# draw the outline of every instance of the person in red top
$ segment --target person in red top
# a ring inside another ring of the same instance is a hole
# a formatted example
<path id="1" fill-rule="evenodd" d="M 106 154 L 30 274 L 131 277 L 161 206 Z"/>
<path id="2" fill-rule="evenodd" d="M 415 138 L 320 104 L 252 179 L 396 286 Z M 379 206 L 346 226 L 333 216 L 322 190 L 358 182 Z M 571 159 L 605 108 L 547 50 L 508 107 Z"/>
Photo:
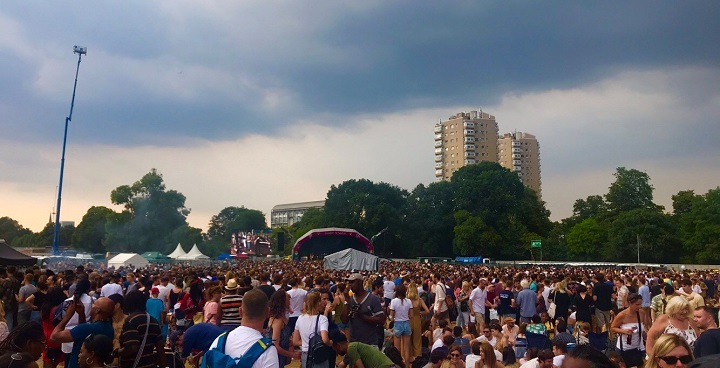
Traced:
<path id="1" fill-rule="evenodd" d="M 54 319 L 56 308 L 60 308 L 66 297 L 66 296 L 61 287 L 53 287 L 48 290 L 44 303 L 40 306 L 42 326 L 45 336 L 46 348 L 43 354 L 43 368 L 56 368 L 58 364 L 63 362 L 64 355 L 61 350 L 61 343 L 52 343 L 50 337 L 55 327 Z"/>
<path id="2" fill-rule="evenodd" d="M 191 282 L 189 293 L 185 294 L 180 302 L 180 311 L 184 312 L 186 322 L 185 329 L 193 324 L 193 319 L 196 313 L 204 311 L 203 310 L 205 303 L 203 292 L 203 285 L 199 279 L 196 279 Z"/>

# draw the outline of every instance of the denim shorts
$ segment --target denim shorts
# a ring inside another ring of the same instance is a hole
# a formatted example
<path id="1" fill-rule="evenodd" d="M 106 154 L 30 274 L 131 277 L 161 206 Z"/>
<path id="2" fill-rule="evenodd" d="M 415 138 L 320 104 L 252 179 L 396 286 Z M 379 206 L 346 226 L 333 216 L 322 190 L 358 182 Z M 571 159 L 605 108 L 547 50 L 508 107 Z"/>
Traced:
<path id="1" fill-rule="evenodd" d="M 409 321 L 395 321 L 394 323 L 393 334 L 398 337 L 401 336 L 410 336 L 411 334 L 411 330 L 410 326 Z"/>

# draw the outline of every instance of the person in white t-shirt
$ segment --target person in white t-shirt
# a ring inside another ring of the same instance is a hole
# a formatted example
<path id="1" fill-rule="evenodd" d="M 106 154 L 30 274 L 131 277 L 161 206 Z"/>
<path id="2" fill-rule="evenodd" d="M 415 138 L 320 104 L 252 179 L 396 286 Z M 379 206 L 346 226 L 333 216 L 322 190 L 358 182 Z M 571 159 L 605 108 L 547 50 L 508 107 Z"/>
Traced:
<path id="1" fill-rule="evenodd" d="M 392 273 L 388 275 L 388 276 L 383 282 L 383 292 L 384 304 L 389 307 L 390 302 L 395 296 L 395 288 L 396 286 L 393 280 L 393 275 Z"/>
<path id="2" fill-rule="evenodd" d="M 226 339 L 224 353 L 234 358 L 241 358 L 259 340 L 264 337 L 262 334 L 264 321 L 269 317 L 269 301 L 265 293 L 257 289 L 253 289 L 245 293 L 243 297 L 242 312 L 242 321 L 240 326 L 229 332 Z M 279 368 L 279 363 L 277 349 L 273 346 L 269 346 L 259 357 L 252 366 L 252 368 Z M 217 347 L 219 337 L 211 344 L 210 349 Z"/>
<path id="3" fill-rule="evenodd" d="M 288 324 L 288 328 L 292 331 L 294 330 L 294 327 L 299 316 L 301 315 L 305 301 L 306 301 L 307 291 L 299 287 L 299 281 L 297 278 L 294 278 L 290 280 L 291 291 L 290 289 L 287 293 L 290 297 L 290 312 Z"/>
<path id="4" fill-rule="evenodd" d="M 465 357 L 465 368 L 475 368 L 475 363 L 481 359 L 480 352 L 481 343 L 476 341 L 471 341 L 470 346 L 471 353 Z"/>
<path id="5" fill-rule="evenodd" d="M 470 295 L 470 299 L 472 311 L 477 324 L 477 328 L 480 332 L 484 327 L 484 322 L 485 320 L 484 315 L 487 297 L 487 293 L 486 286 L 487 281 L 485 279 L 481 279 L 479 282 L 477 287 L 473 289 Z"/>
<path id="6" fill-rule="evenodd" d="M 391 300 L 389 308 L 390 312 L 390 317 L 394 320 L 393 335 L 393 341 L 395 346 L 401 353 L 404 362 L 409 363 L 410 361 L 411 329 L 409 321 L 413 314 L 412 302 L 406 298 L 406 286 L 400 283 L 395 289 L 395 298 Z"/>
<path id="7" fill-rule="evenodd" d="M 328 363 L 314 365 L 307 362 L 309 349 L 309 343 L 312 336 L 317 330 L 320 334 L 323 342 L 330 348 L 333 346 L 328 334 L 329 323 L 326 316 L 333 308 L 332 304 L 322 300 L 320 292 L 312 292 L 307 294 L 304 307 L 302 314 L 298 317 L 293 334 L 293 345 L 301 347 L 301 360 L 302 368 L 318 367 L 327 367 Z"/>
<path id="8" fill-rule="evenodd" d="M 113 294 L 118 294 L 122 295 L 122 287 L 117 283 L 121 278 L 119 274 L 115 274 L 110 278 L 110 282 L 102 286 L 100 297 L 108 297 Z"/>
<path id="9" fill-rule="evenodd" d="M 436 324 L 439 320 L 449 320 L 449 313 L 447 304 L 445 299 L 446 297 L 446 286 L 441 282 L 441 277 L 436 274 L 433 276 L 434 284 L 432 291 L 435 293 L 435 302 L 433 307 L 434 311 L 433 316 L 431 320 L 432 329 L 434 329 Z"/>
<path id="10" fill-rule="evenodd" d="M 553 366 L 557 367 L 561 367 L 563 363 L 565 356 L 567 353 L 567 344 L 562 341 L 558 341 L 553 344 L 552 350 L 554 354 L 553 362 Z"/>

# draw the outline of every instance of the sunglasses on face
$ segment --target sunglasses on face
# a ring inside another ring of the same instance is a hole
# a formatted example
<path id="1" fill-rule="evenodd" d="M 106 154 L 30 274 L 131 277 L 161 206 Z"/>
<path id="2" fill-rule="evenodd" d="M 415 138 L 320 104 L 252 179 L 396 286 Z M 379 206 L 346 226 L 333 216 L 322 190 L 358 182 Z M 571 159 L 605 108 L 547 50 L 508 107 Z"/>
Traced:
<path id="1" fill-rule="evenodd" d="M 461 355 L 457 353 L 453 353 L 449 355 L 452 357 L 461 357 Z"/>
<path id="2" fill-rule="evenodd" d="M 671 365 L 675 365 L 679 360 L 682 364 L 686 364 L 690 363 L 693 359 L 690 355 L 686 355 L 678 357 L 673 356 L 669 356 L 659 357 L 659 359 L 663 360 L 666 364 Z"/>

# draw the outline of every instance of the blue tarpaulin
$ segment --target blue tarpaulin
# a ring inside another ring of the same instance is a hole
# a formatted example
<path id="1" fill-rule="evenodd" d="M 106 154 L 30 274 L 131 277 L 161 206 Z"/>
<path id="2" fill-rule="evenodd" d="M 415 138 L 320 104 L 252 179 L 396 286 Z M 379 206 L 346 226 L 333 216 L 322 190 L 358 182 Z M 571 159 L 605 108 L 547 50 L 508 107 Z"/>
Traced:
<path id="1" fill-rule="evenodd" d="M 483 262 L 483 258 L 481 257 L 456 257 L 454 261 L 458 263 L 469 264 L 482 264 Z"/>

